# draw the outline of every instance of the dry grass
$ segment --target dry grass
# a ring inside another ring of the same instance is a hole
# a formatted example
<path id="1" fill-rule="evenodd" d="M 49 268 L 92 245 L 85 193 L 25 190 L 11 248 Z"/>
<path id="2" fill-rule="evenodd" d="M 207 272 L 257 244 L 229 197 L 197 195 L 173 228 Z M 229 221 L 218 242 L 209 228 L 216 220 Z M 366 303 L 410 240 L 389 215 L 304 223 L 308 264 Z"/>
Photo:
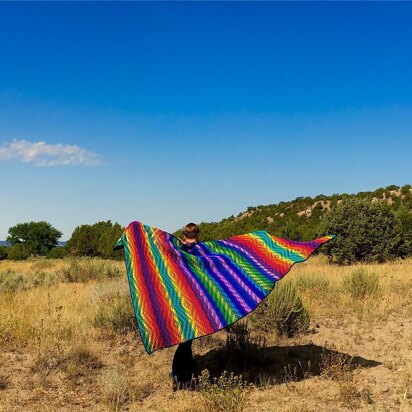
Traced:
<path id="1" fill-rule="evenodd" d="M 298 288 L 302 278 L 305 285 L 305 279 L 312 278 L 316 284 L 322 285 L 321 294 L 319 288 L 304 288 L 303 293 L 303 299 L 305 304 L 309 309 L 310 314 L 315 317 L 321 316 L 338 317 L 348 314 L 368 314 L 376 318 L 384 320 L 394 313 L 411 314 L 412 308 L 409 296 L 412 286 L 412 258 L 381 264 L 366 264 L 351 266 L 342 266 L 328 265 L 327 260 L 324 256 L 317 256 L 312 258 L 307 262 L 297 265 L 288 276 L 297 281 Z M 343 280 L 355 270 L 361 268 L 371 273 L 375 273 L 378 279 L 382 295 L 377 300 L 374 295 L 368 296 L 360 302 L 356 302 L 351 295 L 343 292 Z"/>
<path id="2" fill-rule="evenodd" d="M 243 380 L 242 376 L 236 376 L 232 373 L 224 371 L 220 377 L 218 378 L 211 379 L 207 370 L 203 370 L 199 378 L 198 389 L 202 397 L 204 410 L 206 412 L 243 412 L 247 407 L 247 402 L 254 387 Z"/>
<path id="3" fill-rule="evenodd" d="M 99 384 L 103 400 L 111 409 L 118 410 L 123 405 L 133 401 L 133 388 L 130 383 L 126 370 L 118 367 L 112 367 L 104 371 L 100 378 Z"/>
<path id="4" fill-rule="evenodd" d="M 205 410 L 204 396 L 196 391 L 172 391 L 172 382 L 168 379 L 174 348 L 166 349 L 149 356 L 144 351 L 139 338 L 135 333 L 123 262 L 109 262 L 120 271 L 121 276 L 112 278 L 96 276 L 80 279 L 85 282 L 66 283 L 56 274 L 68 269 L 69 260 L 32 260 L 24 262 L 0 261 L 0 274 L 9 270 L 18 275 L 2 281 L 13 285 L 0 291 L 0 410 L 97 410 L 166 411 L 183 412 Z M 303 303 L 310 315 L 312 333 L 289 338 L 270 332 L 260 338 L 261 330 L 252 328 L 252 336 L 235 335 L 237 340 L 226 346 L 227 333 L 223 332 L 194 342 L 194 352 L 202 356 L 209 356 L 211 364 L 219 359 L 213 357 L 214 351 L 240 346 L 255 339 L 253 350 L 268 369 L 258 370 L 257 380 L 259 388 L 247 393 L 246 410 L 253 412 L 273 411 L 396 410 L 407 411 L 412 409 L 412 331 L 411 320 L 412 259 L 379 265 L 375 264 L 344 267 L 332 266 L 321 256 L 316 256 L 294 268 L 287 277 L 296 285 Z M 361 298 L 350 292 L 344 282 L 358 269 L 375 274 L 379 284 L 379 293 L 367 293 Z M 283 358 L 281 369 L 275 376 L 272 369 L 277 365 L 271 359 L 272 353 Z M 320 352 L 326 341 L 333 343 L 336 350 Z M 223 399 L 231 399 L 229 383 L 227 392 L 221 390 Z M 357 356 L 364 360 L 353 365 Z M 374 367 L 366 364 L 371 360 L 376 361 Z"/>

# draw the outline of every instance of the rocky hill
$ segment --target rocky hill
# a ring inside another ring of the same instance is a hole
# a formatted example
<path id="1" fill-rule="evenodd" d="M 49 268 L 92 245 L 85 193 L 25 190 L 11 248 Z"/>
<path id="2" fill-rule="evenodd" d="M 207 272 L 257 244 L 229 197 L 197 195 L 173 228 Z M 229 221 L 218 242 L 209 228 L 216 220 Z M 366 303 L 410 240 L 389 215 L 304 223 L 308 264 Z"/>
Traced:
<path id="1" fill-rule="evenodd" d="M 308 240 L 315 237 L 320 219 L 325 212 L 345 199 L 352 198 L 362 199 L 374 202 L 386 202 L 395 212 L 402 208 L 412 212 L 412 189 L 411 185 L 400 186 L 392 185 L 385 188 L 381 188 L 368 192 L 360 192 L 356 194 L 334 194 L 329 196 L 321 194 L 315 197 L 299 197 L 291 201 L 283 201 L 277 204 L 261 205 L 254 207 L 248 207 L 247 210 L 235 216 L 231 216 L 218 222 L 201 223 L 202 240 L 219 239 L 256 230 L 263 229 L 273 234 L 293 239 Z"/>

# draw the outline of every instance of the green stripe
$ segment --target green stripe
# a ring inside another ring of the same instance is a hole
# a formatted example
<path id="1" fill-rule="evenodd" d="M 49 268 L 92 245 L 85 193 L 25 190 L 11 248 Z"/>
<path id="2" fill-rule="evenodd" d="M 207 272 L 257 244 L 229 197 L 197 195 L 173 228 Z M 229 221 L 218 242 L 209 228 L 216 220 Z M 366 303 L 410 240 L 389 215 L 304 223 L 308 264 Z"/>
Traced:
<path id="1" fill-rule="evenodd" d="M 210 275 L 208 275 L 205 267 L 199 267 L 202 266 L 198 257 L 189 254 L 185 254 L 184 257 L 192 272 L 202 283 L 209 293 L 209 294 L 216 304 L 220 310 L 227 323 L 232 323 L 238 319 L 239 319 L 240 315 L 234 311 L 234 309 L 227 302 L 229 299 L 223 290 L 216 283 L 212 281 Z"/>
<path id="2" fill-rule="evenodd" d="M 220 241 L 213 241 L 211 242 L 206 242 L 204 243 L 210 250 L 225 254 L 231 257 L 232 261 L 237 265 L 239 269 L 243 270 L 246 275 L 254 282 L 256 286 L 265 292 L 272 289 L 274 282 L 266 277 L 254 267 L 254 266 L 245 256 L 234 250 L 218 243 Z"/>
<path id="3" fill-rule="evenodd" d="M 297 253 L 276 243 L 268 234 L 265 230 L 262 235 L 258 235 L 259 240 L 260 240 L 270 249 L 277 255 L 294 263 L 304 261 L 306 258 Z M 254 234 L 255 235 L 256 231 Z"/>

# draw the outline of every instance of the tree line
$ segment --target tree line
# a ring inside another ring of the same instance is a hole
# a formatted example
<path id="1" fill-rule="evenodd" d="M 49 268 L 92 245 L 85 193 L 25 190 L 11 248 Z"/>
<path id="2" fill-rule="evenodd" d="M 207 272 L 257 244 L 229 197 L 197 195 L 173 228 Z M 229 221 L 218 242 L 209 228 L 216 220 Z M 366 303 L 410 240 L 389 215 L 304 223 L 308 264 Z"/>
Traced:
<path id="1" fill-rule="evenodd" d="M 110 221 L 102 221 L 91 225 L 87 224 L 76 227 L 71 237 L 64 246 L 60 246 L 59 243 L 62 233 L 50 224 L 44 221 L 38 222 L 21 223 L 9 228 L 8 235 L 6 240 L 11 246 L 0 246 L 0 259 L 24 260 L 32 256 L 44 256 L 48 258 L 63 258 L 67 256 L 77 256 L 98 257 L 106 259 L 114 259 L 123 257 L 121 251 L 113 251 L 114 245 L 122 234 L 123 229 L 121 225 L 117 223 L 113 223 Z"/>
<path id="2" fill-rule="evenodd" d="M 327 255 L 331 262 L 339 264 L 349 264 L 357 262 L 383 262 L 412 255 L 412 207 L 408 208 L 410 190 L 408 187 L 397 208 L 393 208 L 394 202 L 388 202 L 384 190 L 382 198 L 367 196 L 344 196 L 325 210 L 312 202 L 311 215 L 295 213 L 309 203 L 302 202 L 298 207 L 292 205 L 293 213 L 288 215 L 277 212 L 267 216 L 267 210 L 262 214 L 262 207 L 248 210 L 243 218 L 229 218 L 217 223 L 200 223 L 202 241 L 224 238 L 256 230 L 267 230 L 270 234 L 295 240 L 307 240 L 333 233 L 337 237 L 322 247 L 322 251 Z M 45 256 L 49 258 L 60 258 L 68 256 L 84 256 L 111 259 L 122 258 L 122 252 L 112 250 L 123 230 L 120 224 L 104 221 L 89 225 L 82 225 L 77 227 L 64 247 L 57 246 L 62 233 L 47 222 L 36 222 L 22 223 L 10 228 L 7 240 L 11 246 L 0 246 L 0 259 L 25 259 L 31 256 Z M 387 191 L 399 193 L 400 188 L 390 186 Z M 182 237 L 181 230 L 174 234 Z"/>

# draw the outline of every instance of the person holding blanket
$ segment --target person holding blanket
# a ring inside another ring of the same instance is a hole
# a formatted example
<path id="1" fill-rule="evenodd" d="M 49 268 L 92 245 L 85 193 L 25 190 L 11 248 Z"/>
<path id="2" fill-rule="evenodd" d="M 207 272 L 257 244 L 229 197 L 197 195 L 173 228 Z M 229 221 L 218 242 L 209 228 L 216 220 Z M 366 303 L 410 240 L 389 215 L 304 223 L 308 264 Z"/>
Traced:
<path id="1" fill-rule="evenodd" d="M 199 242 L 199 227 L 192 223 L 185 226 L 183 241 L 171 234 L 155 227 L 146 225 L 138 221 L 133 221 L 124 230 L 115 247 L 123 248 L 132 302 L 141 339 L 147 353 L 151 354 L 160 349 L 178 345 L 172 364 L 172 375 L 175 388 L 190 388 L 192 377 L 196 372 L 196 364 L 192 354 L 192 339 L 209 335 L 230 326 L 250 313 L 271 293 L 277 282 L 282 280 L 294 264 L 305 261 L 318 247 L 334 238 L 333 234 L 309 241 L 302 242 L 277 237 L 264 230 L 257 230 L 223 239 Z"/>

